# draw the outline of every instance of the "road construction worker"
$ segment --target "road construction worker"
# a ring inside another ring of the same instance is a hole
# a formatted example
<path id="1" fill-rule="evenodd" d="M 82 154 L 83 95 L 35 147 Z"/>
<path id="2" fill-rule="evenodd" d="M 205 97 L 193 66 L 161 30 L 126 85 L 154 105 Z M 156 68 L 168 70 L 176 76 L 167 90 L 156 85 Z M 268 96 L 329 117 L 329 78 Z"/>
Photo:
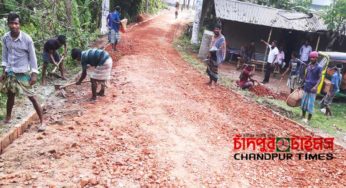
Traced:
<path id="1" fill-rule="evenodd" d="M 74 48 L 71 53 L 72 59 L 76 60 L 81 63 L 82 69 L 82 74 L 79 80 L 79 81 L 75 84 L 80 85 L 85 78 L 86 78 L 88 65 L 94 68 L 94 71 L 92 72 L 90 76 L 91 80 L 91 85 L 92 95 L 91 100 L 94 101 L 96 100 L 97 96 L 105 96 L 105 94 L 106 82 L 110 79 L 113 61 L 109 54 L 105 50 L 97 49 L 90 49 L 83 51 L 79 49 Z M 99 82 L 101 86 L 100 90 L 97 94 L 97 86 Z"/>

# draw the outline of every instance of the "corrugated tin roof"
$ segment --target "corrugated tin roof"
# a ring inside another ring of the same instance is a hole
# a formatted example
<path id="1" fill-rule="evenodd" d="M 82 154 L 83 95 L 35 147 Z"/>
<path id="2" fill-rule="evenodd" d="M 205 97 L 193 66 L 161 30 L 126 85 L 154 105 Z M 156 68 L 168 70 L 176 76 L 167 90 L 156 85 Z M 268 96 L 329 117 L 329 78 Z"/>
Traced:
<path id="1" fill-rule="evenodd" d="M 327 26 L 323 22 L 318 16 L 314 14 L 311 18 L 308 14 L 298 12 L 294 12 L 285 10 L 268 7 L 246 2 L 242 2 L 234 0 L 214 0 L 215 4 L 215 8 L 216 16 L 222 19 L 253 24 L 273 27 L 293 30 L 304 31 L 312 32 L 320 30 L 327 30 Z"/>

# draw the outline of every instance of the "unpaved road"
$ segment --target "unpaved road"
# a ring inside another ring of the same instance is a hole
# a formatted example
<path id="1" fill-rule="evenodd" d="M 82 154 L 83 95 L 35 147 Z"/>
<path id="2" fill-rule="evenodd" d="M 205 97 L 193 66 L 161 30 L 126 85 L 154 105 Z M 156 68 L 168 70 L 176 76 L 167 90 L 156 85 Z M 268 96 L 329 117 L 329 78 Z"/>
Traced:
<path id="1" fill-rule="evenodd" d="M 234 153 L 231 141 L 236 133 L 270 133 L 280 137 L 292 134 L 308 136 L 313 134 L 294 124 L 275 115 L 270 111 L 222 87 L 209 88 L 205 83 L 209 80 L 183 61 L 172 45 L 178 27 L 172 11 L 136 28 L 124 35 L 119 50 L 123 55 L 114 68 L 112 80 L 105 97 L 92 104 L 86 100 L 90 97 L 90 84 L 69 88 L 68 93 L 69 97 L 64 101 L 53 97 L 48 103 L 46 119 L 51 124 L 45 133 L 38 133 L 32 128 L 5 150 L 0 162 L 0 187 L 64 187 L 94 186 L 99 187 L 128 187 L 149 186 L 174 187 L 178 186 L 195 187 L 231 187 L 304 186 L 313 185 L 323 187 L 346 187 L 345 160 L 345 150 L 336 146 L 334 153 L 336 159 L 329 161 L 237 161 L 232 158 Z"/>

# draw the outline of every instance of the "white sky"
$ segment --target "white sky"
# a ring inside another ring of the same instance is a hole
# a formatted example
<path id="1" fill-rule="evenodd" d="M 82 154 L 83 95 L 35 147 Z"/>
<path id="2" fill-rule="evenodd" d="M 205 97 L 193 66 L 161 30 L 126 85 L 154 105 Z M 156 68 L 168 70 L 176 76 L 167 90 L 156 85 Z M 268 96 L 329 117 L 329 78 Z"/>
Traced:
<path id="1" fill-rule="evenodd" d="M 312 4 L 319 5 L 323 5 L 321 6 L 325 5 L 328 6 L 329 5 L 334 1 L 332 0 L 312 0 Z"/>

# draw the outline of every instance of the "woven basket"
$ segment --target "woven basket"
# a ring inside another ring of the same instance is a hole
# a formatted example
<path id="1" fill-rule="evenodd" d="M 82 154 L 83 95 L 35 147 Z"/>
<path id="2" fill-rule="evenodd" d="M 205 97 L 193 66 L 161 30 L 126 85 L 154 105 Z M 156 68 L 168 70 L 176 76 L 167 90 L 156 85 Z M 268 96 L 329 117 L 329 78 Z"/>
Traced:
<path id="1" fill-rule="evenodd" d="M 287 105 L 291 107 L 296 107 L 300 106 L 301 100 L 303 96 L 304 92 L 302 89 L 297 89 L 291 93 L 288 97 L 286 101 Z"/>
<path id="2" fill-rule="evenodd" d="M 120 27 L 120 31 L 123 33 L 125 33 L 127 28 L 127 24 L 128 20 L 126 19 L 124 19 L 120 21 L 121 23 Z"/>
<path id="3" fill-rule="evenodd" d="M 326 79 L 324 79 L 323 90 L 324 93 L 328 93 L 330 90 L 332 85 L 330 80 Z"/>

